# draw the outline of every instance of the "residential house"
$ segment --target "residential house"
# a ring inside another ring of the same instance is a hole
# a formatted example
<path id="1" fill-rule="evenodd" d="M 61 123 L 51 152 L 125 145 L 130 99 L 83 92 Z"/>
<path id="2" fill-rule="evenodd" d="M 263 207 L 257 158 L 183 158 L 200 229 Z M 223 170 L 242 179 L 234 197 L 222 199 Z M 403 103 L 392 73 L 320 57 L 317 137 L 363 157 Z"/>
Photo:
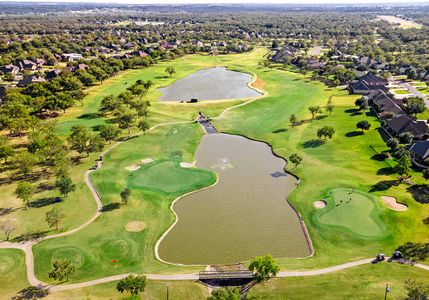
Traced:
<path id="1" fill-rule="evenodd" d="M 59 76 L 62 72 L 62 70 L 58 69 L 54 69 L 50 71 L 45 74 L 45 78 L 48 82 L 49 81 Z"/>
<path id="2" fill-rule="evenodd" d="M 376 112 L 381 119 L 389 119 L 395 116 L 407 114 L 401 109 L 402 101 L 394 98 L 385 92 L 380 89 L 377 93 L 372 96 L 369 102 L 373 107 Z"/>
<path id="3" fill-rule="evenodd" d="M 85 71 L 89 69 L 90 67 L 87 65 L 83 63 L 82 63 L 78 64 L 79 65 L 73 67 L 69 70 L 71 70 L 71 72 L 75 72 L 81 70 L 81 71 Z"/>
<path id="4" fill-rule="evenodd" d="M 280 63 L 284 63 L 286 61 L 286 57 L 294 57 L 294 56 L 299 50 L 300 49 L 296 47 L 291 44 L 287 44 L 289 45 L 286 45 L 276 52 L 271 59 L 274 62 Z"/>
<path id="5" fill-rule="evenodd" d="M 143 58 L 148 57 L 146 56 L 150 56 L 145 52 L 140 50 L 138 51 L 134 51 L 130 53 L 129 54 L 133 56 L 137 56 Z"/>
<path id="6" fill-rule="evenodd" d="M 43 67 L 46 63 L 46 62 L 45 60 L 41 58 L 37 58 L 36 61 L 37 67 L 39 68 Z"/>
<path id="7" fill-rule="evenodd" d="M 46 82 L 46 80 L 42 77 L 38 75 L 33 75 L 25 77 L 17 83 L 18 88 L 19 87 L 24 87 L 30 84 L 38 83 L 42 82 Z"/>
<path id="8" fill-rule="evenodd" d="M 429 162 L 429 141 L 425 140 L 427 141 L 418 141 L 414 143 L 409 147 L 409 151 L 413 162 L 417 162 L 419 164 L 424 164 L 425 162 Z"/>
<path id="9" fill-rule="evenodd" d="M 362 76 L 356 81 L 354 81 L 350 83 L 348 88 L 351 94 L 368 94 L 374 91 L 380 90 L 387 91 L 387 87 L 388 81 L 381 77 L 370 72 Z"/>
<path id="10" fill-rule="evenodd" d="M 123 47 L 125 49 L 131 49 L 135 47 L 135 44 L 132 42 L 128 42 L 124 44 Z"/>
<path id="11" fill-rule="evenodd" d="M 416 121 L 406 115 L 398 115 L 387 121 L 386 126 L 388 131 L 393 135 L 397 136 L 403 133 L 408 132 L 412 134 L 414 139 L 418 140 L 422 140 L 428 137 L 428 126 L 425 121 Z"/>
<path id="12" fill-rule="evenodd" d="M 70 53 L 66 54 L 62 54 L 64 55 L 62 56 L 64 61 L 73 62 L 73 61 L 77 61 L 83 58 L 84 57 L 80 54 L 74 53 Z"/>
<path id="13" fill-rule="evenodd" d="M 18 65 L 21 71 L 26 70 L 36 70 L 38 68 L 36 63 L 30 60 L 23 60 L 19 62 Z"/>
<path id="14" fill-rule="evenodd" d="M 0 66 L 0 71 L 3 73 L 12 73 L 14 75 L 18 74 L 20 70 L 19 67 L 16 66 L 12 64 L 7 64 L 9 65 L 5 65 L 1 67 Z"/>

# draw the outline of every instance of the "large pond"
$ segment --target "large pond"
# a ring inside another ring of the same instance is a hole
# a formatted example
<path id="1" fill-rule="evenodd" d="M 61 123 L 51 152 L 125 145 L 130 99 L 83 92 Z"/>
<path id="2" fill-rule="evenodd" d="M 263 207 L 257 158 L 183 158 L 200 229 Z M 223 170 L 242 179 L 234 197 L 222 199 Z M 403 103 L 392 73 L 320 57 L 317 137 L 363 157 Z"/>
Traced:
<path id="1" fill-rule="evenodd" d="M 260 96 L 260 93 L 246 85 L 251 81 L 252 77 L 248 74 L 229 70 L 223 67 L 216 67 L 198 71 L 182 79 L 179 80 L 166 87 L 158 89 L 163 93 L 159 100 L 164 101 L 188 101 L 194 98 L 200 100 L 219 100 L 245 98 Z"/>
<path id="2" fill-rule="evenodd" d="M 177 222 L 159 244 L 158 253 L 161 259 L 168 262 L 184 264 L 219 264 L 232 263 L 250 259 L 258 255 L 272 254 L 275 258 L 290 257 L 306 257 L 310 252 L 297 216 L 286 200 L 287 196 L 296 184 L 296 179 L 284 172 L 285 161 L 273 155 L 269 146 L 263 143 L 250 140 L 240 136 L 221 134 L 205 135 L 196 152 L 197 167 L 214 170 L 219 176 L 217 184 L 207 189 L 186 196 L 176 202 L 173 208 L 179 217 Z"/>

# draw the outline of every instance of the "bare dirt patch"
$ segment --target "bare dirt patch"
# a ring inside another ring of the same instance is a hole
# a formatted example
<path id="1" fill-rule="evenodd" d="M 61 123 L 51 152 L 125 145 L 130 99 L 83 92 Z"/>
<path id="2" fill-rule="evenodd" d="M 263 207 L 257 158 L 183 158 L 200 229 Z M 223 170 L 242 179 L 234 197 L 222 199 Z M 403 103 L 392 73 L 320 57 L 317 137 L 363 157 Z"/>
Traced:
<path id="1" fill-rule="evenodd" d="M 141 162 L 143 165 L 146 164 L 148 164 L 154 161 L 154 159 L 152 158 L 144 158 L 146 159 L 142 159 Z"/>
<path id="2" fill-rule="evenodd" d="M 381 196 L 381 198 L 385 204 L 388 208 L 397 211 L 405 211 L 409 208 L 405 205 L 397 202 L 396 198 L 389 196 Z"/>
<path id="3" fill-rule="evenodd" d="M 421 28 L 421 25 L 415 22 L 410 20 L 406 20 L 395 16 L 387 15 L 381 15 L 377 16 L 377 19 L 386 21 L 393 25 L 406 29 L 411 28 Z"/>
<path id="4" fill-rule="evenodd" d="M 265 84 L 265 83 L 262 79 L 258 78 L 253 82 L 252 82 L 251 86 L 260 90 L 263 90 L 263 88 Z"/>
<path id="5" fill-rule="evenodd" d="M 315 208 L 320 209 L 325 208 L 327 204 L 325 200 L 317 200 L 319 201 L 315 201 L 313 204 Z"/>
<path id="6" fill-rule="evenodd" d="M 125 229 L 129 232 L 138 232 L 142 231 L 146 228 L 146 224 L 144 222 L 140 221 L 130 221 L 130 222 L 126 224 Z"/>

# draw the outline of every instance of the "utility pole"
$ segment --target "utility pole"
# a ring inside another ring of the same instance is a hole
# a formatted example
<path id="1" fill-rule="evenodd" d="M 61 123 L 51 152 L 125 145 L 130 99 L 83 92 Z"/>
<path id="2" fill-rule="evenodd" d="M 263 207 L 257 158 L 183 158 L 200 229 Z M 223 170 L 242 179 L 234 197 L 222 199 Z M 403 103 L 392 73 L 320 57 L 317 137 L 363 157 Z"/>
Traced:
<path id="1" fill-rule="evenodd" d="M 167 291 L 166 295 L 166 299 L 169 300 L 169 287 L 167 283 L 166 288 L 166 293 Z"/>

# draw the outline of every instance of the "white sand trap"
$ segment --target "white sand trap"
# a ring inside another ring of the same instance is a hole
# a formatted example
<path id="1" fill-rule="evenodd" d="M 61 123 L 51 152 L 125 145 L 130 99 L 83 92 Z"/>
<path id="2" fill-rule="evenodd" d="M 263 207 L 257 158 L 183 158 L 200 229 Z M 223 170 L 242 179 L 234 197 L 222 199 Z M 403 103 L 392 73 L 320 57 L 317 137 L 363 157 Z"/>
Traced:
<path id="1" fill-rule="evenodd" d="M 325 206 L 327 205 L 325 200 L 317 200 L 319 201 L 315 201 L 313 204 L 315 208 L 320 209 L 327 207 Z"/>
<path id="2" fill-rule="evenodd" d="M 140 221 L 130 221 L 130 222 L 126 224 L 125 229 L 129 232 L 139 232 L 144 230 L 146 226 L 146 224 L 144 222 Z"/>
<path id="3" fill-rule="evenodd" d="M 139 165 L 133 164 L 135 165 L 132 165 L 125 168 L 130 171 L 134 171 L 138 170 L 141 166 Z"/>
<path id="4" fill-rule="evenodd" d="M 191 163 L 184 162 L 180 162 L 180 166 L 183 168 L 192 168 L 193 166 L 193 164 Z"/>
<path id="5" fill-rule="evenodd" d="M 397 202 L 396 198 L 389 196 L 381 196 L 381 198 L 385 204 L 388 208 L 397 211 L 405 211 L 409 208 L 405 205 Z"/>
<path id="6" fill-rule="evenodd" d="M 146 159 L 142 159 L 141 162 L 143 165 L 146 164 L 148 164 L 154 161 L 154 159 L 150 158 L 144 158 Z"/>

